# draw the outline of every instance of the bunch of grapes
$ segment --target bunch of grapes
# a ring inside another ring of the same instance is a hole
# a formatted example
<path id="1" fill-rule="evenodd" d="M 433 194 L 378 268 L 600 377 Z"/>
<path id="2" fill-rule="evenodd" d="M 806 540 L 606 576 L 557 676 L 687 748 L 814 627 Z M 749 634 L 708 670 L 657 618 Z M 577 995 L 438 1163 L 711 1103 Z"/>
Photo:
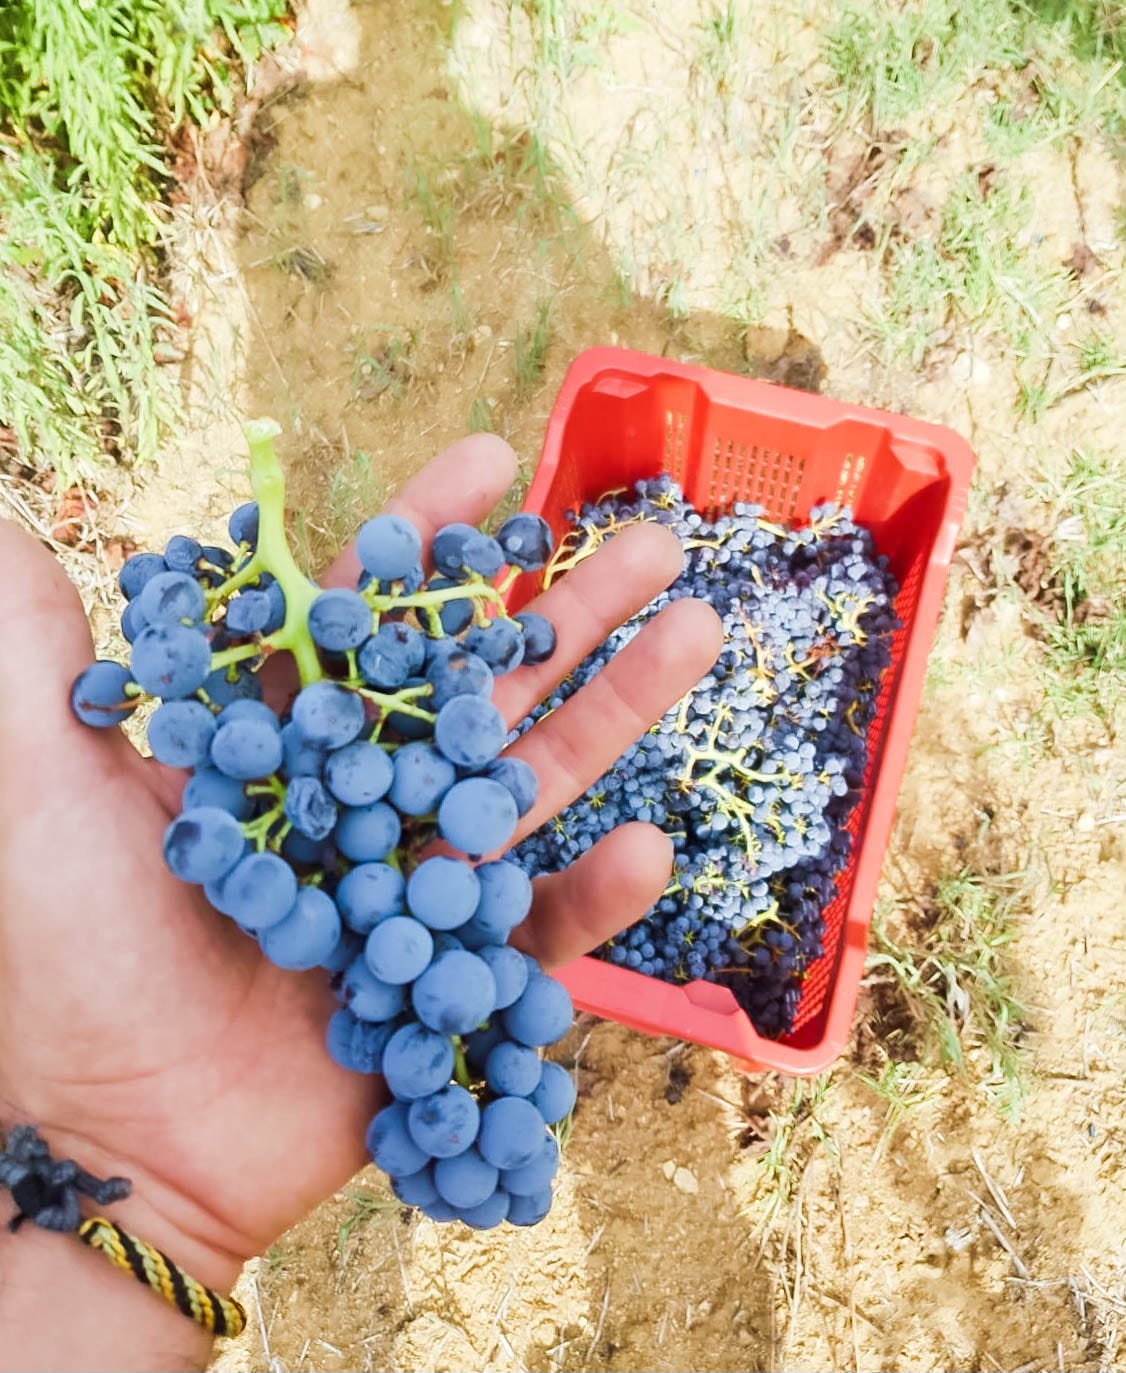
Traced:
<path id="1" fill-rule="evenodd" d="M 740 504 L 711 523 L 689 505 L 669 477 L 637 483 L 633 500 L 614 497 L 580 507 L 545 576 L 545 581 L 581 561 L 618 530 L 638 521 L 657 521 L 677 532 L 685 551 L 684 571 L 668 590 L 606 640 L 520 727 L 527 728 L 592 678 L 647 620 L 671 600 L 690 595 L 710 602 L 724 621 L 725 646 L 715 666 L 683 701 L 631 748 L 569 808 L 519 846 L 515 855 L 531 875 L 558 870 L 627 818 L 653 821 L 670 834 L 676 851 L 673 879 L 654 909 L 598 951 L 605 960 L 669 982 L 712 980 L 729 986 L 761 1034 L 777 1037 L 791 1030 L 806 970 L 823 952 L 824 912 L 851 847 L 847 824 L 866 771 L 868 732 L 895 628 L 896 583 L 867 531 L 833 506 L 815 506 L 803 528 L 786 529 L 770 522 L 759 507 Z"/>
<path id="2" fill-rule="evenodd" d="M 575 1098 L 570 1075 L 539 1053 L 569 1029 L 573 1013 L 568 991 L 507 940 L 531 910 L 531 879 L 511 860 L 478 861 L 508 848 L 538 789 L 529 765 L 501 756 L 509 732 L 491 697 L 495 676 L 548 659 L 555 647 L 554 629 L 541 615 L 507 616 L 503 597 L 512 578 L 543 566 L 553 551 L 550 530 L 538 516 L 514 515 L 492 537 L 462 523 L 440 529 L 428 550 L 435 572 L 426 576 L 420 532 L 401 516 L 379 515 L 362 526 L 356 544 L 362 571 L 357 587 L 323 590 L 299 571 L 284 536 L 284 487 L 271 442 L 278 428 L 265 420 L 248 426 L 255 501 L 236 510 L 228 523 L 234 551 L 175 535 L 163 552 L 130 557 L 120 574 L 129 662 L 96 661 L 73 683 L 71 708 L 89 726 L 113 726 L 146 700 L 159 700 L 146 729 L 153 756 L 189 773 L 180 812 L 164 834 L 164 859 L 175 877 L 200 886 L 214 909 L 237 924 L 281 969 L 326 969 L 342 1003 L 327 1025 L 327 1052 L 348 1070 L 383 1075 L 394 1100 L 371 1121 L 366 1144 L 401 1199 L 435 1219 L 488 1228 L 503 1222 L 533 1225 L 549 1211 L 560 1151 L 549 1126 L 569 1115 Z M 260 669 L 278 654 L 291 655 L 301 686 L 280 709 L 264 698 Z"/>

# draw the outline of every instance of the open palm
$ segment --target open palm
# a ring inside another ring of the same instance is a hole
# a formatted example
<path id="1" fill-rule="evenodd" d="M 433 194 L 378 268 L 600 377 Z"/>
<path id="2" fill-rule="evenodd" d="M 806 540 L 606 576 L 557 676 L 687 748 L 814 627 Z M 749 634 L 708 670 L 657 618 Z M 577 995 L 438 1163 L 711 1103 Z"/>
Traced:
<path id="1" fill-rule="evenodd" d="M 138 755 L 119 731 L 93 733 L 72 720 L 67 703 L 69 683 L 90 658 L 89 633 L 75 592 L 50 554 L 18 528 L 0 521 L 0 624 L 5 652 L 0 674 L 0 1123 L 37 1122 L 57 1152 L 73 1155 L 89 1169 L 132 1176 L 135 1194 L 115 1212 L 125 1225 L 164 1244 L 208 1281 L 227 1284 L 244 1257 L 257 1253 L 364 1163 L 363 1133 L 380 1100 L 381 1082 L 340 1070 L 326 1056 L 323 1033 L 334 1002 L 323 975 L 282 972 L 264 959 L 255 944 L 166 871 L 161 856 L 162 834 L 177 807 L 182 778 Z M 708 669 L 722 643 L 718 620 L 704 605 L 681 600 L 668 608 L 596 679 L 513 747 L 541 777 L 540 801 L 523 822 L 523 834 L 568 803 Z M 626 532 L 542 596 L 537 608 L 556 624 L 559 649 L 548 663 L 500 678 L 495 699 L 510 722 L 517 720 L 603 638 L 676 576 L 681 554 L 672 534 L 651 525 Z M 637 823 L 614 833 L 565 874 L 541 880 L 518 942 L 550 966 L 568 961 L 631 922 L 656 899 L 667 879 L 671 847 L 657 829 Z M 437 527 L 454 519 L 478 523 L 500 499 L 516 472 L 511 449 L 488 435 L 454 444 L 406 487 L 390 507 L 415 521 L 427 542 Z M 325 580 L 339 583 L 354 579 L 356 564 L 346 553 Z"/>

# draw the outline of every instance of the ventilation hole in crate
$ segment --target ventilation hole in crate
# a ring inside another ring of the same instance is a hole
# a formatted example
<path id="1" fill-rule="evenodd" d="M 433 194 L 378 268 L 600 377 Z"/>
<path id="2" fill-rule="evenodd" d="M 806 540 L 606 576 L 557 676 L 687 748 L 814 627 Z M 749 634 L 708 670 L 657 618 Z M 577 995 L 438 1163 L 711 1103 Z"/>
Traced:
<path id="1" fill-rule="evenodd" d="M 837 505 L 847 507 L 852 506 L 867 460 L 864 454 L 847 453 L 843 461 L 835 499 Z"/>
<path id="2" fill-rule="evenodd" d="M 669 410 L 666 414 L 665 431 L 664 467 L 674 480 L 683 485 L 686 449 L 686 417 L 683 413 Z"/>

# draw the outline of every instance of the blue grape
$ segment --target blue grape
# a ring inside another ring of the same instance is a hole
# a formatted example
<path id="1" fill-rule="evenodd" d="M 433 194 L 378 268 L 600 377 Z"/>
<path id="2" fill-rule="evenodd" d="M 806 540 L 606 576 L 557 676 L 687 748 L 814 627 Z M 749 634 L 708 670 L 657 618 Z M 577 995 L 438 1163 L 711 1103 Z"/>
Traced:
<path id="1" fill-rule="evenodd" d="M 239 822 L 226 810 L 211 806 L 192 809 L 181 813 L 166 829 L 163 844 L 164 859 L 171 872 L 183 881 L 202 884 L 221 878 L 233 868 L 245 852 L 246 842 Z"/>
<path id="2" fill-rule="evenodd" d="M 391 1179 L 392 1189 L 402 1204 L 420 1208 L 428 1206 L 440 1199 L 433 1180 L 432 1170 L 427 1166 L 416 1173 Z"/>
<path id="3" fill-rule="evenodd" d="M 428 967 L 433 953 L 433 939 L 428 929 L 416 919 L 408 916 L 392 916 L 376 925 L 369 934 L 365 949 L 365 958 L 373 973 L 383 981 L 394 984 L 404 984 L 412 981 Z"/>
<path id="4" fill-rule="evenodd" d="M 341 852 L 355 863 L 381 861 L 390 855 L 398 845 L 401 832 L 401 821 L 394 808 L 382 801 L 367 806 L 342 808 L 334 832 L 334 841 Z"/>
<path id="5" fill-rule="evenodd" d="M 138 596 L 143 588 L 152 577 L 169 570 L 163 557 L 153 553 L 138 553 L 125 560 L 118 575 L 118 584 L 126 600 L 131 601 Z"/>
<path id="6" fill-rule="evenodd" d="M 437 608 L 440 623 L 445 635 L 452 636 L 459 635 L 473 620 L 475 613 L 474 601 L 468 596 L 444 600 Z M 457 581 L 444 578 L 434 578 L 429 584 L 429 591 L 446 590 L 458 585 Z"/>
<path id="7" fill-rule="evenodd" d="M 426 673 L 427 679 L 434 688 L 433 700 L 434 708 L 439 710 L 448 702 L 460 695 L 474 695 L 486 698 L 491 696 L 494 676 L 486 663 L 475 655 L 459 648 L 453 652 L 433 660 Z"/>
<path id="8" fill-rule="evenodd" d="M 364 959 L 360 957 L 353 962 L 344 973 L 342 989 L 345 1004 L 361 1020 L 380 1022 L 392 1019 L 403 1009 L 405 999 L 402 987 L 386 983 L 374 976 Z"/>
<path id="9" fill-rule="evenodd" d="M 513 1196 L 529 1197 L 542 1194 L 544 1190 L 548 1190 L 558 1170 L 560 1158 L 559 1144 L 550 1132 L 543 1131 L 541 1141 L 536 1154 L 531 1161 L 521 1167 L 502 1171 L 500 1175 L 501 1185 Z"/>
<path id="10" fill-rule="evenodd" d="M 283 750 L 280 732 L 275 721 L 269 724 L 262 719 L 238 717 L 219 722 L 210 746 L 210 756 L 213 766 L 226 775 L 242 781 L 264 778 L 275 772 L 282 763 Z"/>
<path id="11" fill-rule="evenodd" d="M 341 802 L 350 806 L 365 806 L 383 798 L 391 786 L 394 774 L 392 760 L 384 750 L 375 744 L 363 741 L 357 741 L 329 754 L 324 771 L 324 780 L 330 792 Z"/>
<path id="12" fill-rule="evenodd" d="M 393 1094 L 401 1100 L 408 1101 L 433 1094 L 448 1083 L 453 1073 L 455 1061 L 454 1049 L 448 1036 L 438 1034 L 415 1021 L 397 1029 L 388 1042 L 383 1054 L 382 1071 Z"/>
<path id="13" fill-rule="evenodd" d="M 218 669 L 208 674 L 201 686 L 200 693 L 217 706 L 223 707 L 237 700 L 250 699 L 260 699 L 262 694 L 260 682 L 255 674 L 246 671 L 240 667 Z"/>
<path id="14" fill-rule="evenodd" d="M 439 1195 L 451 1205 L 461 1209 L 472 1208 L 483 1204 L 495 1191 L 498 1179 L 498 1170 L 484 1160 L 476 1150 L 471 1147 L 453 1156 L 439 1158 L 433 1169 L 433 1180 Z"/>
<path id="15" fill-rule="evenodd" d="M 349 928 L 344 928 L 336 946 L 323 962 L 321 966 L 334 977 L 343 975 L 354 960 L 362 954 L 363 942 L 362 938 Z"/>
<path id="16" fill-rule="evenodd" d="M 377 1024 L 359 1020 L 347 1007 L 340 1007 L 330 1018 L 326 1034 L 326 1047 L 331 1058 L 341 1067 L 354 1072 L 369 1074 L 381 1074 L 385 1047 L 397 1028 L 394 1021 Z"/>
<path id="17" fill-rule="evenodd" d="M 158 574 L 147 581 L 137 599 L 139 610 L 149 625 L 173 625 L 183 623 L 195 623 L 203 618 L 206 607 L 205 593 L 197 581 L 185 573 L 168 571 Z"/>
<path id="18" fill-rule="evenodd" d="M 121 627 L 122 633 L 127 642 L 133 644 L 140 632 L 149 625 L 136 601 L 131 601 L 126 606 L 121 619 Z"/>
<path id="19" fill-rule="evenodd" d="M 532 1092 L 531 1099 L 548 1124 L 554 1124 L 564 1119 L 574 1108 L 576 1093 L 574 1079 L 560 1064 L 545 1060 L 542 1066 L 542 1075 L 540 1083 Z"/>
<path id="20" fill-rule="evenodd" d="M 292 709 L 292 718 L 308 742 L 330 749 L 340 748 L 354 740 L 363 729 L 365 717 L 363 698 L 335 683 L 320 681 L 304 687 L 295 698 Z"/>
<path id="21" fill-rule="evenodd" d="M 320 776 L 330 755 L 322 746 L 311 743 L 302 733 L 297 725 L 291 721 L 284 726 L 281 731 L 283 754 L 281 769 L 287 778 L 292 779 L 299 776 Z"/>
<path id="22" fill-rule="evenodd" d="M 239 821 L 249 819 L 253 809 L 253 802 L 247 797 L 242 783 L 221 773 L 216 769 L 206 766 L 198 768 L 186 784 L 181 802 L 183 811 L 203 806 L 216 806 L 228 811 Z"/>
<path id="23" fill-rule="evenodd" d="M 554 542 L 550 527 L 540 515 L 519 513 L 506 520 L 498 532 L 497 539 L 508 562 L 524 571 L 535 570 L 543 567 L 551 556 Z"/>
<path id="24" fill-rule="evenodd" d="M 265 631 L 274 615 L 274 604 L 268 591 L 247 587 L 227 603 L 224 622 L 229 633 L 237 637 L 243 637 Z"/>
<path id="25" fill-rule="evenodd" d="M 164 560 L 170 570 L 189 574 L 194 573 L 201 558 L 202 548 L 198 541 L 188 536 L 174 535 L 169 540 L 164 551 Z"/>
<path id="26" fill-rule="evenodd" d="M 133 678 L 150 695 L 171 699 L 188 697 L 203 685 L 210 672 L 211 648 L 206 636 L 197 629 L 182 625 L 161 626 L 151 625 L 140 632 L 131 647 L 130 668 Z"/>
<path id="27" fill-rule="evenodd" d="M 551 1188 L 547 1187 L 541 1191 L 528 1196 L 511 1195 L 506 1219 L 512 1224 L 520 1226 L 534 1226 L 544 1219 L 550 1210 L 553 1198 Z"/>
<path id="28" fill-rule="evenodd" d="M 219 891 L 223 904 L 219 908 L 248 930 L 260 932 L 281 921 L 293 908 L 297 895 L 297 879 L 291 867 L 277 855 L 267 852 L 257 852 L 246 855 L 220 880 Z"/>
<path id="29" fill-rule="evenodd" d="M 410 1136 L 419 1148 L 435 1158 L 450 1158 L 465 1151 L 472 1145 L 477 1135 L 481 1114 L 475 1100 L 467 1090 L 459 1085 L 451 1084 L 428 1096 L 417 1099 L 411 1103 L 408 1114 Z"/>
<path id="30" fill-rule="evenodd" d="M 433 728 L 431 722 L 402 710 L 391 710 L 387 717 L 387 725 L 404 738 L 410 740 L 419 740 L 430 737 Z M 425 679 L 413 677 L 407 679 L 402 690 L 430 687 Z M 428 703 L 425 698 L 414 697 L 411 703 L 414 707 L 425 709 Z"/>
<path id="31" fill-rule="evenodd" d="M 258 537 L 259 511 L 257 502 L 248 502 L 237 507 L 230 517 L 228 523 L 228 532 L 233 543 L 237 545 L 247 545 L 252 548 L 256 546 Z"/>
<path id="32" fill-rule="evenodd" d="M 216 729 L 215 718 L 210 710 L 200 702 L 191 700 L 164 702 L 149 719 L 147 738 L 154 757 L 164 764 L 178 768 L 195 768 L 208 759 L 211 741 Z"/>
<path id="33" fill-rule="evenodd" d="M 475 927 L 498 938 L 488 942 L 503 942 L 511 930 L 528 918 L 533 899 L 533 890 L 530 878 L 517 864 L 505 859 L 479 865 L 475 871 L 480 885 L 480 898 L 473 918 Z"/>
<path id="34" fill-rule="evenodd" d="M 502 1096 L 487 1105 L 481 1115 L 478 1142 L 478 1147 L 484 1158 L 502 1171 L 522 1168 L 535 1158 L 540 1149 L 545 1126 L 542 1117 L 530 1101 L 523 1097 Z"/>
<path id="35" fill-rule="evenodd" d="M 398 581 L 408 577 L 421 558 L 422 542 L 418 530 L 405 518 L 391 514 L 381 514 L 365 522 L 357 533 L 356 550 L 360 562 L 364 569 L 381 582 Z"/>
<path id="36" fill-rule="evenodd" d="M 281 921 L 263 930 L 260 942 L 265 955 L 279 967 L 290 970 L 306 970 L 320 965 L 331 955 L 337 944 L 341 933 L 341 922 L 337 908 L 331 897 L 317 887 L 304 886 L 299 889 L 294 906 Z"/>
<path id="37" fill-rule="evenodd" d="M 360 673 L 369 684 L 383 691 L 393 691 L 402 687 L 408 679 L 421 671 L 425 657 L 424 638 L 417 630 L 405 624 L 392 622 L 381 624 L 378 630 L 362 644 L 357 661 Z"/>
<path id="38" fill-rule="evenodd" d="M 276 715 L 262 700 L 250 698 L 240 698 L 228 703 L 221 710 L 215 722 L 220 726 L 235 720 L 253 720 L 275 732 L 279 728 Z"/>
<path id="39" fill-rule="evenodd" d="M 494 579 L 504 566 L 506 561 L 505 554 L 499 542 L 491 536 L 478 532 L 464 542 L 462 553 L 462 562 L 465 569 L 487 580 Z"/>
<path id="40" fill-rule="evenodd" d="M 475 870 L 463 861 L 444 856 L 436 856 L 422 861 L 407 881 L 407 901 L 411 911 L 422 923 L 436 930 L 452 930 L 463 924 L 473 913 L 479 899 L 480 885 Z"/>
<path id="41" fill-rule="evenodd" d="M 414 983 L 411 993 L 411 1001 L 418 1018 L 430 1028 L 449 1035 L 464 1035 L 475 1029 L 487 1019 L 493 1009 L 496 989 L 492 974 L 485 962 L 468 951 L 451 950 L 440 955 Z"/>
<path id="42" fill-rule="evenodd" d="M 516 619 L 522 628 L 524 640 L 524 653 L 523 662 L 530 666 L 538 665 L 551 657 L 556 649 L 556 633 L 549 620 L 535 612 L 524 612 L 516 615 Z"/>
<path id="43" fill-rule="evenodd" d="M 479 532 L 474 526 L 458 522 L 446 525 L 437 531 L 431 543 L 431 556 L 437 569 L 446 578 L 458 578 L 463 572 L 466 547 L 470 541 L 478 537 Z"/>
<path id="44" fill-rule="evenodd" d="M 533 768 L 521 758 L 501 757 L 487 767 L 482 774 L 491 780 L 497 781 L 509 791 L 516 803 L 518 816 L 522 818 L 532 809 L 538 796 L 538 779 Z"/>
<path id="45" fill-rule="evenodd" d="M 434 728 L 435 741 L 442 754 L 456 765 L 473 769 L 481 768 L 494 760 L 503 748 L 507 732 L 502 715 L 491 702 L 475 695 L 464 695 L 450 700 L 439 712 Z"/>
<path id="46" fill-rule="evenodd" d="M 338 807 L 321 782 L 313 776 L 301 776 L 290 780 L 286 788 L 284 807 L 286 817 L 299 832 L 312 840 L 321 841 L 332 833 L 338 818 Z"/>
<path id="47" fill-rule="evenodd" d="M 129 671 L 116 663 L 100 659 L 84 670 L 71 686 L 70 701 L 72 712 L 81 723 L 97 728 L 107 728 L 118 724 L 128 717 L 137 704 L 137 699 L 126 694 L 126 689 L 133 681 Z"/>
<path id="48" fill-rule="evenodd" d="M 476 950 L 479 957 L 488 965 L 496 983 L 495 1009 L 501 1010 L 513 1004 L 523 992 L 529 976 L 528 969 L 523 956 L 509 945 L 483 945 Z"/>
<path id="49" fill-rule="evenodd" d="M 541 974 L 530 978 L 524 991 L 514 1004 L 502 1012 L 502 1023 L 511 1037 L 520 1043 L 532 1046 L 545 1046 L 558 1040 L 570 1027 L 574 1015 L 572 1001 L 566 988 L 555 979 Z"/>
<path id="50" fill-rule="evenodd" d="M 418 816 L 436 811 L 441 798 L 456 781 L 455 767 L 428 743 L 416 741 L 402 745 L 393 755 L 393 778 L 390 789 L 390 800 L 399 811 L 407 815 Z"/>
<path id="51" fill-rule="evenodd" d="M 370 1124 L 366 1136 L 366 1145 L 375 1164 L 385 1172 L 393 1176 L 406 1176 L 419 1172 L 430 1163 L 431 1154 L 416 1144 L 409 1129 L 408 1109 L 403 1103 L 394 1102 L 380 1110 Z"/>
<path id="52" fill-rule="evenodd" d="M 308 630 L 314 642 L 321 647 L 332 652 L 343 652 L 359 648 L 372 632 L 372 610 L 359 593 L 345 588 L 334 588 L 320 593 L 309 608 L 307 619 Z"/>
<path id="53" fill-rule="evenodd" d="M 489 1053 L 485 1066 L 485 1075 L 487 1083 L 498 1095 L 522 1097 L 530 1096 L 541 1081 L 541 1061 L 535 1050 L 509 1040 L 498 1043 Z"/>
<path id="54" fill-rule="evenodd" d="M 464 1223 L 475 1229 L 484 1230 L 493 1229 L 504 1221 L 508 1214 L 510 1202 L 509 1194 L 499 1187 L 486 1201 L 475 1207 L 460 1209 L 457 1214 Z"/>
<path id="55" fill-rule="evenodd" d="M 296 863 L 314 867 L 331 867 L 334 860 L 333 852 L 328 842 L 311 839 L 295 828 L 291 828 L 283 837 L 279 851 L 282 855 Z"/>
<path id="56" fill-rule="evenodd" d="M 515 832 L 518 819 L 516 804 L 510 792 L 499 783 L 485 778 L 472 777 L 455 784 L 443 798 L 438 810 L 438 826 L 442 837 L 454 847 L 469 855 L 480 855 L 507 847 Z"/>
<path id="57" fill-rule="evenodd" d="M 485 1029 L 476 1030 L 465 1037 L 465 1051 L 468 1062 L 482 1073 L 489 1054 L 494 1046 L 503 1041 L 506 1037 L 498 1017 L 493 1017 Z"/>
<path id="58" fill-rule="evenodd" d="M 260 580 L 260 584 L 264 586 L 269 604 L 269 616 L 262 630 L 263 635 L 272 634 L 283 627 L 287 613 L 287 607 L 285 597 L 280 585 L 272 579 L 267 580 L 265 574 Z"/>
<path id="59" fill-rule="evenodd" d="M 379 921 L 404 911 L 404 880 L 398 871 L 384 862 L 358 864 L 341 879 L 336 891 L 336 900 L 345 923 L 358 934 L 366 936 Z"/>
<path id="60" fill-rule="evenodd" d="M 514 670 L 524 659 L 524 638 L 520 627 L 514 620 L 497 618 L 491 621 L 487 627 L 476 626 L 470 629 L 464 640 L 466 649 L 482 659 L 497 676 Z"/>
<path id="61" fill-rule="evenodd" d="M 234 558 L 230 551 L 222 547 L 214 545 L 202 545 L 200 551 L 200 560 L 209 567 L 226 576 L 233 566 Z"/>

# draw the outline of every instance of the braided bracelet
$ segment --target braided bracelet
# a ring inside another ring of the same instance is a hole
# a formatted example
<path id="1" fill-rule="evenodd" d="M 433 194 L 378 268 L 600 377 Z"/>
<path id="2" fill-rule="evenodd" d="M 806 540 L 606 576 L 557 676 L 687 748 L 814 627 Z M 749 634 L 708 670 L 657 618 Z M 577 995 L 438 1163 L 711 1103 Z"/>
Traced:
<path id="1" fill-rule="evenodd" d="M 105 1256 L 117 1269 L 135 1278 L 212 1335 L 239 1335 L 246 1326 L 246 1310 L 234 1299 L 220 1295 L 187 1274 L 162 1251 L 133 1236 L 102 1215 L 81 1219 L 79 1197 L 85 1195 L 101 1207 L 125 1198 L 131 1192 L 131 1183 L 125 1178 L 98 1179 L 71 1160 L 54 1160 L 34 1126 L 15 1126 L 0 1144 L 0 1186 L 9 1190 L 18 1209 L 7 1226 L 15 1234 L 27 1219 L 44 1229 L 75 1234 L 82 1243 Z"/>

